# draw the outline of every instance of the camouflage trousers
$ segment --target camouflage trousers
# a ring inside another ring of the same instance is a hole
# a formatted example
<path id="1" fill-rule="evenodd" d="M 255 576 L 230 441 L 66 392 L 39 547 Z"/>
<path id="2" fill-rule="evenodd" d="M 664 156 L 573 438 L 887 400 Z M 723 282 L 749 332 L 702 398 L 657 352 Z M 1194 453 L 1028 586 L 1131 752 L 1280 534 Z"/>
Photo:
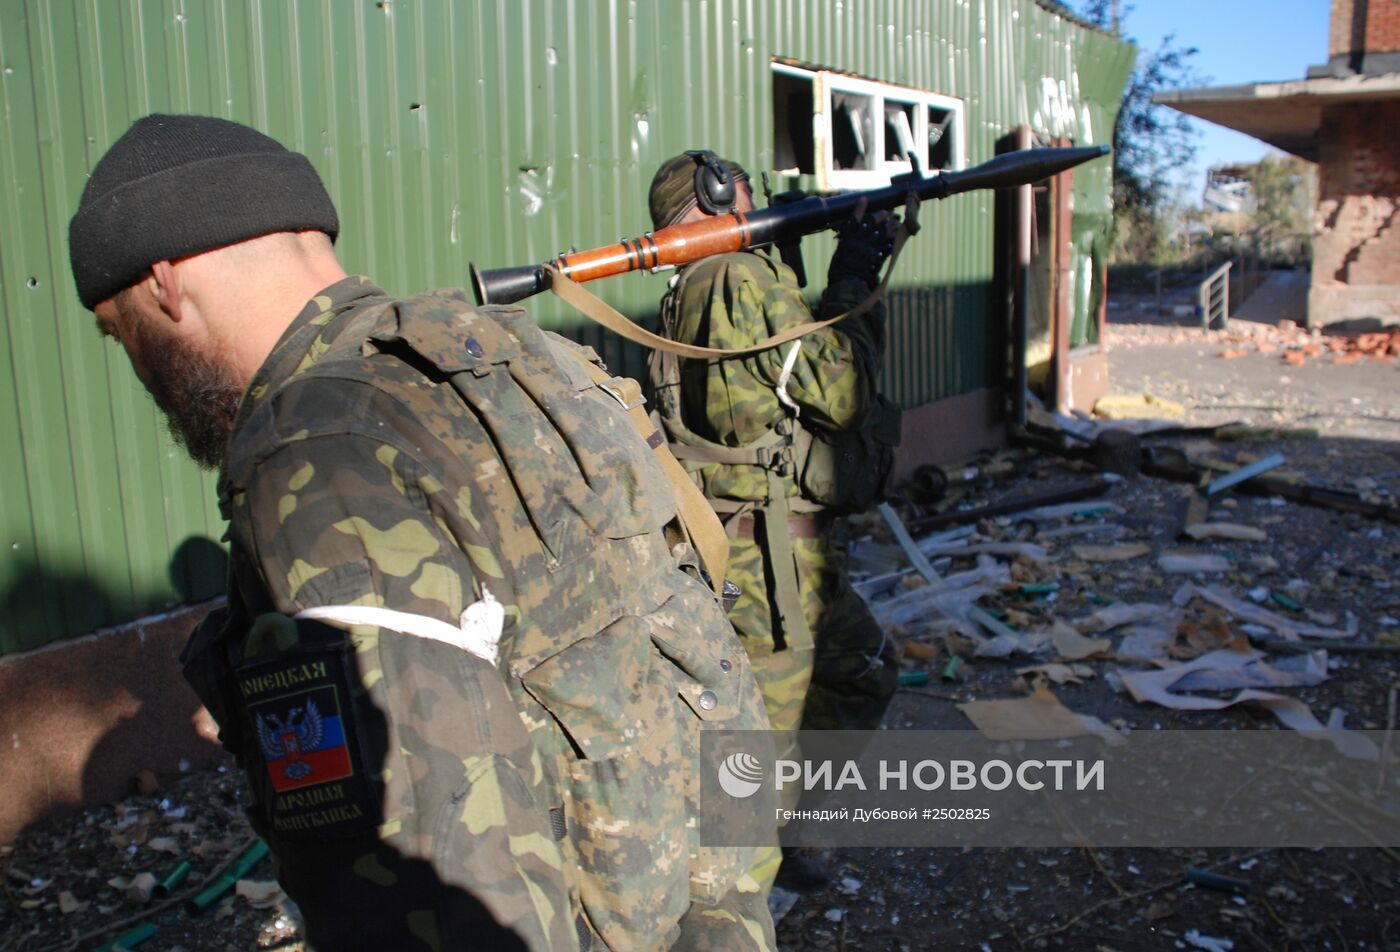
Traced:
<path id="1" fill-rule="evenodd" d="M 776 948 L 775 928 L 767 903 L 767 885 L 750 872 L 740 878 L 734 887 L 713 905 L 693 901 L 679 924 L 680 932 L 678 939 L 669 948 L 669 952 L 768 952 Z M 776 853 L 776 848 L 767 848 L 772 852 Z"/>
<path id="2" fill-rule="evenodd" d="M 877 730 L 898 684 L 898 655 L 862 598 L 853 590 L 846 572 L 846 548 L 828 534 L 822 538 L 792 538 L 799 593 L 813 642 L 805 645 L 786 635 L 780 648 L 773 637 L 773 573 L 761 545 L 752 538 L 732 539 L 727 575 L 742 591 L 729 617 L 747 653 L 763 696 L 773 730 L 794 736 L 777 738 L 775 746 L 780 757 L 797 758 L 796 730 Z M 782 859 L 777 849 L 763 851 L 750 871 L 768 894 Z M 784 790 L 783 803 L 790 810 L 798 804 L 798 790 Z"/>
<path id="3" fill-rule="evenodd" d="M 772 570 L 759 543 L 750 537 L 732 540 L 727 577 L 741 588 L 741 594 L 729 616 L 747 652 L 762 693 L 774 731 L 817 730 L 876 730 L 898 685 L 897 653 L 862 598 L 854 591 L 847 576 L 845 545 L 827 538 L 796 538 L 792 540 L 800 596 L 812 636 L 812 644 L 794 643 L 791 637 L 777 649 L 773 635 Z"/>

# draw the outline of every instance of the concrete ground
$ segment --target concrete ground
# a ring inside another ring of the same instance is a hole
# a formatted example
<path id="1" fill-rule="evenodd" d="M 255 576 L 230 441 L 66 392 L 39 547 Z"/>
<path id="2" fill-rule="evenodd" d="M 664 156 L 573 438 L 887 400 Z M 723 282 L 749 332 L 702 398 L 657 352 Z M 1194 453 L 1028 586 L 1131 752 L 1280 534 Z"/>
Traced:
<path id="1" fill-rule="evenodd" d="M 1110 310 L 1107 338 L 1111 391 L 1116 394 L 1150 394 L 1183 404 L 1193 422 L 1211 424 L 1235 420 L 1258 426 L 1294 425 L 1317 428 L 1322 434 L 1378 440 L 1400 440 L 1400 373 L 1395 362 L 1369 358 L 1343 365 L 1328 355 L 1308 360 L 1301 366 L 1290 366 L 1282 356 L 1290 346 L 1305 338 L 1326 343 L 1330 336 L 1325 330 L 1311 335 L 1289 327 L 1301 319 L 1306 293 L 1305 274 L 1279 271 L 1246 303 L 1222 331 L 1205 331 L 1190 317 L 1158 317 L 1138 309 L 1139 297 Z"/>
<path id="2" fill-rule="evenodd" d="M 824 850 L 814 854 L 835 874 L 831 887 L 796 902 L 778 927 L 782 952 L 817 949 L 1115 952 L 1198 948 L 1246 951 L 1400 949 L 1400 883 L 1394 851 L 1369 848 L 1289 849 L 1258 844 L 1250 849 L 921 848 Z M 1114 514 L 1058 528 L 1044 521 L 1017 524 L 1015 516 L 978 522 L 979 540 L 1005 543 L 1029 537 L 1050 553 L 1043 567 L 1014 566 L 1016 582 L 1053 582 L 1056 596 L 1038 601 L 1006 589 L 982 602 L 1027 633 L 1082 619 L 1103 602 L 1165 604 L 1186 577 L 1165 568 L 1167 555 L 1217 555 L 1228 569 L 1191 577 L 1251 600 L 1290 592 L 1299 616 L 1355 627 L 1357 635 L 1329 650 L 1325 682 L 1283 692 L 1325 719 L 1335 712 L 1352 728 L 1379 731 L 1393 723 L 1393 689 L 1400 681 L 1400 601 L 1394 582 L 1400 562 L 1400 528 L 1386 520 L 1238 492 L 1213 503 L 1210 518 L 1258 529 L 1267 537 L 1253 543 L 1181 539 L 1185 486 L 1145 476 L 1118 484 L 1103 498 Z M 1288 326 L 1301 315 L 1296 276 L 1272 283 L 1222 331 L 1204 331 L 1189 314 L 1157 316 L 1134 300 L 1112 302 L 1107 339 L 1111 388 L 1115 395 L 1150 395 L 1180 404 L 1186 424 L 1244 423 L 1260 429 L 1251 437 L 1214 440 L 1203 434 L 1154 438 L 1151 445 L 1179 449 L 1195 460 L 1240 465 L 1276 452 L 1287 459 L 1277 474 L 1354 493 L 1370 502 L 1394 506 L 1400 490 L 1400 378 L 1388 352 L 1378 359 L 1335 337 Z M 929 684 L 901 688 L 884 720 L 887 730 L 968 730 L 963 706 L 980 700 L 1013 701 L 1027 690 L 1023 669 L 1036 659 L 965 656 L 951 677 L 946 666 L 958 649 L 927 618 L 912 618 L 894 634 L 903 647 L 905 673 L 930 675 Z M 1120 657 L 1088 662 L 1084 683 L 1055 683 L 1049 689 L 1063 705 L 1127 732 L 1278 729 L 1270 718 L 1237 707 L 1215 712 L 1142 704 L 1111 686 L 1111 675 L 1134 666 Z M 1085 471 L 1046 455 L 1007 480 L 976 486 L 965 501 L 974 504 L 1051 490 L 1087 478 Z M 1207 608 L 1176 630 L 1177 659 L 1218 644 L 1210 638 L 1241 637 L 1240 622 Z M 1134 547 L 1146 555 L 1098 563 L 1055 533 L 1092 531 L 1112 549 Z M 1190 882 L 1191 870 L 1221 873 L 1237 884 L 1237 894 Z M 1315 436 L 1280 438 L 1271 428 L 1316 429 Z M 972 558 L 955 559 L 947 574 L 972 570 Z M 1186 647 L 1208 629 L 1210 643 Z"/>

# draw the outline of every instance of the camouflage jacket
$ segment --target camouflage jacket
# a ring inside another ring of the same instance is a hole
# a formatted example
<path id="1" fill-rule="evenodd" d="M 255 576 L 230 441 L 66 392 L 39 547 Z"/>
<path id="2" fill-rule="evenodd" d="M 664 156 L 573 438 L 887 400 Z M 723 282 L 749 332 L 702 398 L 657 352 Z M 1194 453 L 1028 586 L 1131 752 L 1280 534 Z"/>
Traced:
<path id="1" fill-rule="evenodd" d="M 702 850 L 686 823 L 696 809 L 699 731 L 706 727 L 766 727 L 763 709 L 744 654 L 708 589 L 678 569 L 661 531 L 675 509 L 667 478 L 619 405 L 591 382 L 582 362 L 593 353 L 540 330 L 517 308 L 474 309 L 458 291 L 394 300 L 363 278 L 348 278 L 310 301 L 253 380 L 240 411 L 219 489 L 233 544 L 229 620 L 190 649 L 192 669 L 207 655 L 231 668 L 216 704 L 225 742 L 240 755 L 251 778 L 254 823 L 275 849 L 283 882 L 307 913 L 308 933 L 340 923 L 363 943 L 376 923 L 406 947 L 412 934 L 428 948 L 488 940 L 495 922 L 507 925 L 529 948 L 572 949 L 590 929 L 614 949 L 665 948 L 692 898 L 714 899 L 752 859 L 744 850 Z M 487 599 L 503 605 L 505 622 L 495 665 L 439 642 L 361 623 L 344 629 L 284 621 L 304 609 L 336 604 L 392 608 L 456 625 L 465 607 Z M 313 703 L 320 728 L 307 727 Z"/>
<path id="2" fill-rule="evenodd" d="M 717 348 L 742 348 L 814 318 L 791 269 L 766 252 L 739 252 L 706 258 L 683 269 L 662 307 L 674 307 L 677 320 L 672 339 Z M 734 448 L 758 441 L 791 415 L 776 393 L 791 343 L 752 355 L 719 360 L 680 359 L 678 387 L 667 389 L 659 371 L 660 358 L 653 361 L 651 376 L 663 421 L 675 413 L 696 436 Z M 858 425 L 865 411 L 873 405 L 884 344 L 883 303 L 863 315 L 801 338 L 801 348 L 786 383 L 786 395 L 800 407 L 800 422 L 809 428 L 835 430 Z M 716 463 L 698 467 L 707 496 L 736 500 L 760 500 L 768 497 L 767 474 L 751 466 Z M 827 286 L 818 309 L 818 318 L 832 317 L 859 304 L 869 292 L 859 280 L 844 280 Z M 785 477 L 788 496 L 800 495 L 796 477 L 790 472 Z"/>

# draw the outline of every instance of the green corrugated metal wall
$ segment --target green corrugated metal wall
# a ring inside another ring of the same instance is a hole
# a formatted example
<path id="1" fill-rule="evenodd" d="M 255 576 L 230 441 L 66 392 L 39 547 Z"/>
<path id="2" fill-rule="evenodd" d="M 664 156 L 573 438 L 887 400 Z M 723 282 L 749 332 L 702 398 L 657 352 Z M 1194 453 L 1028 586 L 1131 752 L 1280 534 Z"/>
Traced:
<path id="1" fill-rule="evenodd" d="M 677 151 L 703 144 L 759 170 L 772 163 L 770 56 L 783 56 L 966 99 L 969 163 L 990 157 L 994 141 L 1019 123 L 1086 143 L 1107 141 L 1132 48 L 1074 24 L 1037 0 L 636 0 L 3 0 L 0 17 L 0 514 L 0 653 L 34 647 L 220 590 L 216 540 L 223 534 L 211 483 L 172 444 L 119 349 L 102 343 L 75 299 L 67 262 L 66 225 L 91 165 L 133 119 L 153 110 L 222 115 L 255 125 L 312 157 L 341 208 L 343 261 L 396 292 L 464 283 L 469 261 L 490 267 L 542 260 L 570 246 L 587 247 L 646 231 L 645 189 L 655 165 Z M 925 230 L 904 255 L 893 312 L 887 390 L 908 406 L 985 386 L 985 314 L 992 263 L 991 196 L 982 192 L 924 210 Z M 663 287 L 660 276 L 626 276 L 598 290 L 638 319 L 650 316 Z M 1107 220 L 1108 164 L 1098 163 L 1076 173 L 1076 205 L 1085 223 Z M 640 373 L 640 356 L 590 328 L 577 331 L 617 367 Z M 577 322 L 552 300 L 531 305 L 544 324 L 571 329 Z M 825 238 L 809 241 L 809 261 L 823 261 L 831 246 Z"/>

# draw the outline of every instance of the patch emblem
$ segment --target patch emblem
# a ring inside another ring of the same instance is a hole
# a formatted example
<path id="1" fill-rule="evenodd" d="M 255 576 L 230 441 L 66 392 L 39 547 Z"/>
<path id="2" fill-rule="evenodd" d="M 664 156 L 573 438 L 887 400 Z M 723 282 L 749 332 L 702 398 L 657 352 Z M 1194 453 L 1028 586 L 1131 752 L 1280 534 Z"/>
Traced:
<path id="1" fill-rule="evenodd" d="M 258 742 L 272 786 L 278 793 L 349 777 L 354 773 L 335 686 L 325 685 L 313 689 L 286 695 L 251 705 L 249 710 L 255 725 Z"/>

